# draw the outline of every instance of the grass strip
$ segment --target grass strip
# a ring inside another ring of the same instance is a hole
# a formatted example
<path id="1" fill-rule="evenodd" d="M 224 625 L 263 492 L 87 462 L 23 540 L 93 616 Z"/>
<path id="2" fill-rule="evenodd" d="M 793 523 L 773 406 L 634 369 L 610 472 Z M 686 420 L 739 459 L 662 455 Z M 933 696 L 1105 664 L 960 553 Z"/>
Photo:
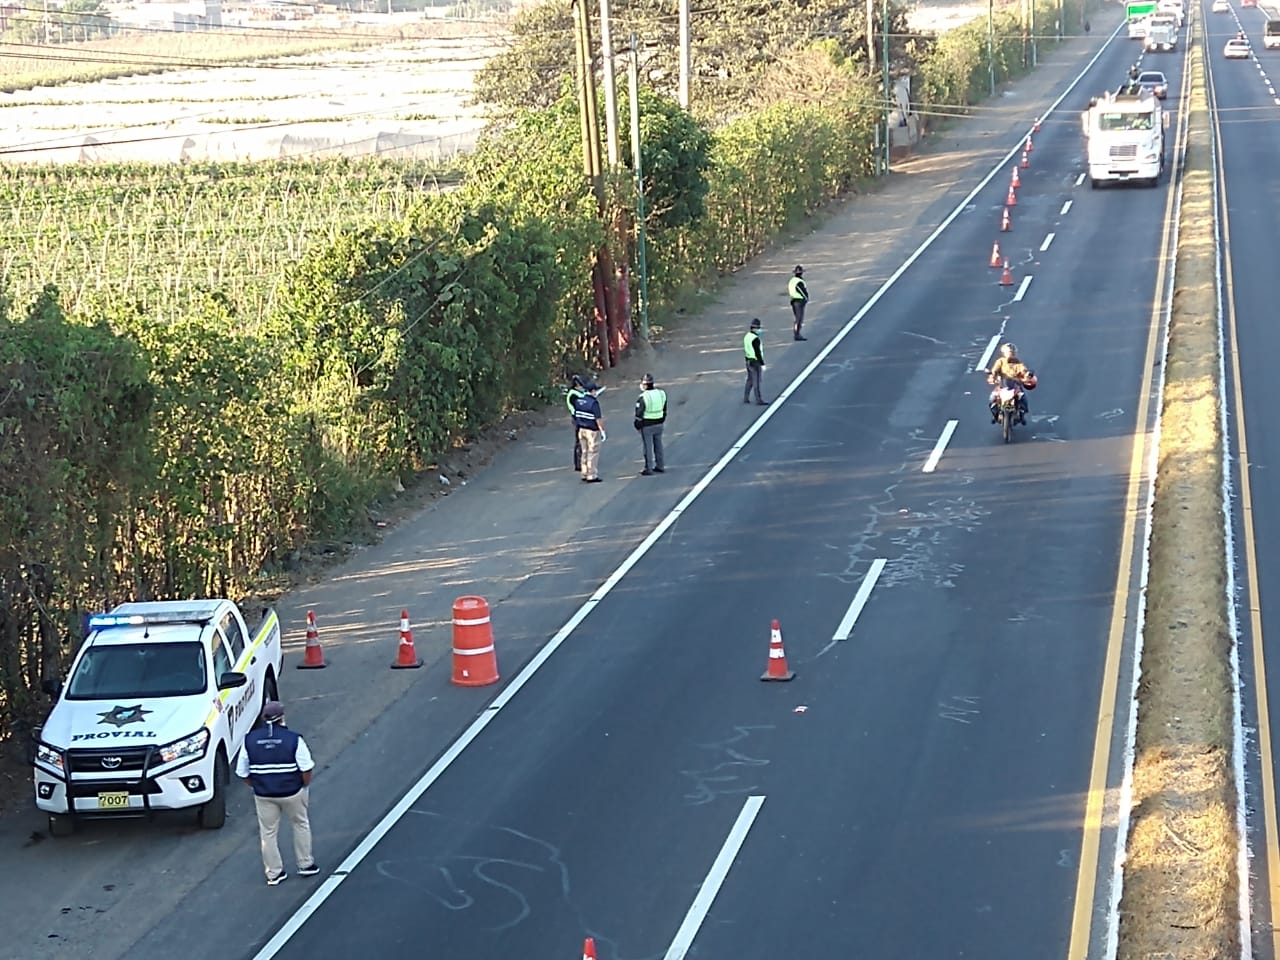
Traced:
<path id="1" fill-rule="evenodd" d="M 1222 440 L 1219 417 L 1217 297 L 1213 162 L 1202 44 L 1195 37 L 1190 55 L 1189 128 L 1164 392 L 1158 477 L 1156 482 L 1133 786 L 1133 808 L 1120 907 L 1120 960 L 1205 960 L 1238 956 L 1236 789 L 1231 769 L 1232 703 L 1222 496 Z"/>

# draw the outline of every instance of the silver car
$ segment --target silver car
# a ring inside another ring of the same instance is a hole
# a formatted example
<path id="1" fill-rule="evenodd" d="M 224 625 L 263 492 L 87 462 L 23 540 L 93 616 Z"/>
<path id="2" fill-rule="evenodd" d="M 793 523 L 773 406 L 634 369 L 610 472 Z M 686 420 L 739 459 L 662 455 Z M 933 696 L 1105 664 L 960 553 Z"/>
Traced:
<path id="1" fill-rule="evenodd" d="M 1167 95 L 1168 86 L 1166 76 L 1161 71 L 1144 71 L 1137 77 L 1137 82 L 1142 89 L 1151 91 L 1156 97 L 1163 100 Z"/>

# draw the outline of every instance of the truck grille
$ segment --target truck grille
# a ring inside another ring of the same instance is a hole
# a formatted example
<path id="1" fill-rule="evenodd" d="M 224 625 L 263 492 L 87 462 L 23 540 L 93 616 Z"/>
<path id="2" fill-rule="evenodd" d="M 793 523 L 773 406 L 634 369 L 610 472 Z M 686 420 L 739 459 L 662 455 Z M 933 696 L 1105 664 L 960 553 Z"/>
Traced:
<path id="1" fill-rule="evenodd" d="M 1136 159 L 1137 153 L 1137 144 L 1123 144 L 1111 146 L 1109 153 L 1111 159 L 1115 160 L 1122 159 Z"/>
<path id="2" fill-rule="evenodd" d="M 76 774 L 117 775 L 123 773 L 140 773 L 144 768 L 148 754 L 153 752 L 151 747 L 129 747 L 116 749 L 72 749 L 67 752 L 67 774 Z M 151 766 L 156 766 L 156 758 L 153 758 Z"/>

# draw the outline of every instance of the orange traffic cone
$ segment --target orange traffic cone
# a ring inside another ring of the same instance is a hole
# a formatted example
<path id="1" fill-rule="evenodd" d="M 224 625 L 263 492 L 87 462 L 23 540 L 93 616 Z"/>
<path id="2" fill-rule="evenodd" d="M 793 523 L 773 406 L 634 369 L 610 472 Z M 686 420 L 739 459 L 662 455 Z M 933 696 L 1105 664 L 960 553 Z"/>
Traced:
<path id="1" fill-rule="evenodd" d="M 989 265 L 993 268 L 998 268 L 1001 266 L 1002 260 L 999 248 L 998 241 L 993 246 Z"/>
<path id="2" fill-rule="evenodd" d="M 322 650 L 319 640 L 313 611 L 307 610 L 307 619 L 306 638 L 303 661 L 296 666 L 300 669 L 318 669 L 326 667 Z"/>
<path id="3" fill-rule="evenodd" d="M 392 669 L 411 669 L 423 667 L 423 661 L 417 657 L 407 611 L 402 609 L 397 660 L 391 665 Z"/>
<path id="4" fill-rule="evenodd" d="M 1009 263 L 1006 259 L 1004 263 L 1001 277 L 999 283 L 1002 286 L 1013 286 L 1013 280 Z"/>
<path id="5" fill-rule="evenodd" d="M 597 960 L 597 957 L 593 938 L 589 937 L 584 940 L 583 952 L 582 956 L 583 960 Z"/>
<path id="6" fill-rule="evenodd" d="M 766 670 L 761 677 L 762 681 L 791 681 L 795 675 L 788 667 L 783 646 L 779 622 L 775 618 L 771 624 L 771 633 L 768 664 Z"/>
<path id="7" fill-rule="evenodd" d="M 1025 169 L 1029 168 L 1029 154 L 1024 150 L 1022 154 L 1020 164 L 1021 168 Z"/>
<path id="8" fill-rule="evenodd" d="M 1017 166 L 1012 168 L 1011 187 L 1015 189 L 1020 187 L 1021 183 Z"/>
<path id="9" fill-rule="evenodd" d="M 1040 118 L 1036 117 L 1033 124 L 1033 132 L 1040 132 L 1041 128 L 1040 122 Z"/>
<path id="10" fill-rule="evenodd" d="M 453 658 L 452 681 L 455 685 L 470 686 L 482 686 L 497 682 L 499 678 L 490 617 L 490 608 L 482 597 L 466 596 L 457 598 L 453 605 Z"/>
<path id="11" fill-rule="evenodd" d="M 1000 230 L 1003 232 L 1009 232 L 1011 229 L 1011 220 L 1009 210 L 1006 206 L 1003 210 Z M 999 263 L 994 265 L 999 266 Z"/>
<path id="12" fill-rule="evenodd" d="M 1011 185 L 1009 189 L 1006 201 L 1006 206 L 1012 206 L 1017 204 L 1016 196 L 1014 187 Z"/>
<path id="13" fill-rule="evenodd" d="M 1026 139 L 1024 151 L 1028 154 L 1033 151 L 1034 147 L 1033 146 L 1032 138 L 1029 134 Z"/>

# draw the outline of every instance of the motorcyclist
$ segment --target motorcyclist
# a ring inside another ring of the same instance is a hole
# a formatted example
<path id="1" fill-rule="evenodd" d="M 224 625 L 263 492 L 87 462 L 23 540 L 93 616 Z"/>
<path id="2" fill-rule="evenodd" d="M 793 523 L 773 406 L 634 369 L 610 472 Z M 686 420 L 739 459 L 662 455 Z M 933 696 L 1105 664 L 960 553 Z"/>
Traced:
<path id="1" fill-rule="evenodd" d="M 1017 391 L 1017 406 L 1019 414 L 1019 424 L 1025 425 L 1025 417 L 1029 409 L 1025 394 L 1027 389 L 1034 387 L 1035 380 L 1033 371 L 1028 368 L 1018 356 L 1016 345 L 1011 342 L 1005 342 L 1000 348 L 1000 354 L 988 371 L 988 383 L 994 387 L 989 404 L 993 424 L 999 420 L 998 398 L 997 389 L 1006 386 L 1013 386 Z"/>

